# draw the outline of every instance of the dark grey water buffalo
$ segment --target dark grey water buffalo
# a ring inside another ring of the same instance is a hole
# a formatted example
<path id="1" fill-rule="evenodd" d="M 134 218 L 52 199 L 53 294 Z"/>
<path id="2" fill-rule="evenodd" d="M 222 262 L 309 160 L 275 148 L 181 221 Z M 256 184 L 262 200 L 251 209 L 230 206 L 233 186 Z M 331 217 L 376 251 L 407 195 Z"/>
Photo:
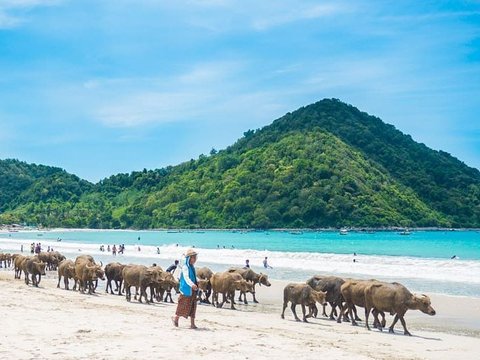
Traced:
<path id="1" fill-rule="evenodd" d="M 281 316 L 284 320 L 284 313 L 289 301 L 291 304 L 291 309 L 294 316 L 297 321 L 300 321 L 296 313 L 296 305 L 300 304 L 302 308 L 303 317 L 303 321 L 306 322 L 308 317 L 312 317 L 310 312 L 307 316 L 306 313 L 306 306 L 310 307 L 310 306 L 316 302 L 320 303 L 322 305 L 325 303 L 326 293 L 321 291 L 317 291 L 308 285 L 304 283 L 296 284 L 298 283 L 293 283 L 286 285 L 284 289 L 283 308 Z"/>
<path id="2" fill-rule="evenodd" d="M 105 265 L 105 274 L 107 279 L 106 292 L 110 289 L 110 294 L 114 294 L 112 286 L 112 280 L 116 285 L 116 291 L 118 291 L 118 295 L 121 295 L 121 291 L 123 280 L 122 270 L 126 266 L 118 262 L 113 262 Z"/>
<path id="3" fill-rule="evenodd" d="M 338 309 L 338 313 L 340 313 L 344 299 L 341 292 L 341 286 L 346 281 L 342 278 L 333 276 L 326 276 L 316 275 L 307 280 L 307 284 L 317 291 L 322 291 L 326 292 L 326 301 L 331 305 L 331 311 L 329 317 L 332 321 L 337 313 L 337 307 Z M 324 305 L 323 310 L 323 315 L 327 316 Z M 316 316 L 316 306 L 314 306 L 314 316 Z"/>
<path id="4" fill-rule="evenodd" d="M 395 324 L 400 320 L 404 329 L 404 335 L 411 335 L 407 329 L 404 317 L 407 310 L 419 310 L 431 316 L 437 314 L 431 305 L 430 297 L 423 295 L 419 296 L 412 294 L 404 285 L 397 283 L 371 283 L 365 290 L 366 328 L 370 329 L 368 322 L 368 316 L 371 309 L 376 309 L 377 311 L 388 312 L 395 317 L 388 331 L 393 333 Z M 379 323 L 377 313 L 374 311 L 375 323 Z"/>

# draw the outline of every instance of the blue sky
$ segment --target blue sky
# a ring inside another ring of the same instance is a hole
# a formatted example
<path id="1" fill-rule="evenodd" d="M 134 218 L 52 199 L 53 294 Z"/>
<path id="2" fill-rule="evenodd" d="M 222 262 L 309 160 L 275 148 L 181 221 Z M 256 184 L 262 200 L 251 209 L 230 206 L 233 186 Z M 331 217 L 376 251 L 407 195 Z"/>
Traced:
<path id="1" fill-rule="evenodd" d="M 480 1 L 408 1 L 386 1 L 216 0 L 164 1 L 142 0 L 0 0 L 0 159 L 12 158 L 59 167 L 93 182 L 117 173 L 173 165 L 227 146 L 242 136 L 244 131 L 261 127 L 288 112 L 324 98 L 338 98 L 382 119 L 434 149 L 447 151 L 472 167 L 480 168 Z"/>

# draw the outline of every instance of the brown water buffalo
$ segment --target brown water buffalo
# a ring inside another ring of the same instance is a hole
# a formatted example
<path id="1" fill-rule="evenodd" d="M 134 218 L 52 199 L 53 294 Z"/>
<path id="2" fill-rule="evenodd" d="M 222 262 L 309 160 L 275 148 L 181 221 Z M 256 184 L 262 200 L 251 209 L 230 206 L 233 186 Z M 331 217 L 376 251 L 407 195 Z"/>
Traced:
<path id="1" fill-rule="evenodd" d="M 0 268 L 2 268 L 2 262 L 4 267 L 6 268 L 11 266 L 12 259 L 12 255 L 9 253 L 0 253 Z"/>
<path id="2" fill-rule="evenodd" d="M 259 286 L 264 285 L 268 287 L 272 285 L 268 280 L 268 275 L 263 274 L 261 273 L 259 274 L 249 268 L 231 268 L 227 271 L 239 273 L 246 281 L 252 282 L 253 285 L 252 290 L 253 288 L 252 294 L 254 303 L 258 303 L 255 294 L 255 285 L 259 283 Z M 243 298 L 244 304 L 247 304 L 246 296 L 246 292 L 241 292 L 238 299 L 240 302 L 243 294 Z"/>
<path id="3" fill-rule="evenodd" d="M 171 273 L 164 271 L 158 267 L 154 267 L 152 268 L 158 272 L 157 280 L 153 281 L 151 287 L 150 286 L 151 292 L 151 296 L 150 301 L 154 302 L 153 301 L 153 295 L 155 294 L 157 301 L 161 301 L 173 303 L 173 300 L 171 294 L 171 290 L 175 289 L 176 293 L 179 293 L 179 283 Z"/>
<path id="4" fill-rule="evenodd" d="M 138 299 L 139 302 L 142 302 L 142 297 L 144 297 L 147 304 L 150 302 L 147 296 L 146 289 L 154 283 L 159 280 L 159 272 L 152 268 L 148 268 L 143 265 L 127 265 L 123 268 L 122 273 L 124 284 L 125 292 L 127 301 L 131 301 L 131 286 L 135 286 L 135 287 L 140 289 L 140 295 Z M 136 294 L 135 297 L 136 300 Z"/>
<path id="5" fill-rule="evenodd" d="M 203 289 L 199 289 L 201 290 L 200 299 L 201 302 L 210 304 L 210 302 L 209 298 L 212 292 L 210 280 L 213 275 L 213 274 L 212 270 L 207 267 L 204 267 L 196 269 L 196 275 L 198 280 L 206 280 L 203 284 Z M 203 299 L 202 297 L 203 294 Z"/>
<path id="6" fill-rule="evenodd" d="M 71 260 L 64 260 L 59 263 L 57 270 L 58 272 L 58 279 L 57 288 L 60 288 L 60 283 L 62 276 L 64 279 L 64 285 L 66 290 L 69 290 L 69 279 L 74 279 L 75 277 L 75 263 Z"/>
<path id="7" fill-rule="evenodd" d="M 233 272 L 225 272 L 221 273 L 217 273 L 213 274 L 210 280 L 211 285 L 213 293 L 212 298 L 212 305 L 216 306 L 220 309 L 226 301 L 230 299 L 231 305 L 231 309 L 235 309 L 234 305 L 234 301 L 235 291 L 238 290 L 246 292 L 249 291 L 253 291 L 253 284 L 245 280 L 240 274 Z M 223 296 L 222 303 L 219 303 L 218 296 L 221 293 Z"/>
<path id="8" fill-rule="evenodd" d="M 347 279 L 341 286 L 341 292 L 345 302 L 339 315 L 336 322 L 340 323 L 345 312 L 348 308 L 348 310 L 352 325 L 357 325 L 357 320 L 359 320 L 357 315 L 355 306 L 359 306 L 365 308 L 365 314 L 367 311 L 365 301 L 365 291 L 368 286 L 372 284 L 381 283 L 378 281 L 373 279 L 369 280 L 361 280 Z M 384 312 L 380 312 L 382 319 L 382 323 L 380 324 L 374 323 L 374 326 L 385 326 L 385 316 Z M 375 320 L 379 319 L 375 315 Z"/>
<path id="9" fill-rule="evenodd" d="M 75 263 L 75 283 L 74 288 L 75 290 L 78 282 L 80 292 L 84 293 L 88 286 L 88 293 L 92 295 L 95 291 L 96 284 L 99 278 L 102 280 L 105 280 L 104 274 L 104 270 L 102 268 L 102 262 L 100 265 L 96 264 L 93 258 L 89 255 L 81 255 L 76 258 Z"/>
<path id="10" fill-rule="evenodd" d="M 29 275 L 33 276 L 32 277 L 32 284 L 36 287 L 37 287 L 41 280 L 41 275 L 46 275 L 45 271 L 46 263 L 45 263 L 37 258 L 33 258 L 29 259 L 26 259 L 24 267 L 25 277 L 25 281 L 28 286 L 29 282 Z"/>
<path id="11" fill-rule="evenodd" d="M 58 265 L 58 259 L 50 252 L 41 252 L 37 254 L 37 255 L 40 260 L 46 263 L 46 269 L 49 270 L 55 270 Z"/>
<path id="12" fill-rule="evenodd" d="M 106 292 L 110 289 L 111 294 L 115 294 L 112 287 L 112 281 L 114 281 L 116 285 L 116 291 L 118 291 L 118 295 L 121 295 L 121 292 L 123 280 L 122 272 L 125 265 L 117 262 L 113 262 L 105 265 L 105 274 L 107 279 Z"/>
<path id="13" fill-rule="evenodd" d="M 289 301 L 291 304 L 291 309 L 294 316 L 297 321 L 300 321 L 296 313 L 296 305 L 300 304 L 302 308 L 303 317 L 303 321 L 306 322 L 308 317 L 312 317 L 310 312 L 307 316 L 305 307 L 314 304 L 316 301 L 322 305 L 325 303 L 326 293 L 321 291 L 317 291 L 305 283 L 301 284 L 292 283 L 285 286 L 284 291 L 284 297 L 283 308 L 281 318 L 284 319 L 284 313 Z"/>
<path id="14" fill-rule="evenodd" d="M 180 294 L 179 287 L 179 282 L 173 275 L 173 274 L 165 272 L 162 278 L 162 285 L 160 288 L 160 298 L 164 297 L 163 296 L 163 291 L 165 291 L 165 296 L 163 300 L 165 302 L 169 301 L 170 303 L 174 303 L 171 293 L 174 289 L 176 294 Z"/>
<path id="15" fill-rule="evenodd" d="M 27 256 L 21 259 L 20 265 L 19 266 L 21 275 L 22 270 L 25 276 L 25 281 L 28 285 L 29 283 L 29 275 L 27 271 L 27 261 L 32 260 L 33 260 L 36 262 L 40 262 L 40 261 L 36 255 L 34 256 Z"/>
<path id="16" fill-rule="evenodd" d="M 388 312 L 395 317 L 388 331 L 393 333 L 395 325 L 399 319 L 404 329 L 404 334 L 411 336 L 410 332 L 407 329 L 404 317 L 407 310 L 419 310 L 427 314 L 432 316 L 436 314 L 435 310 L 432 308 L 430 298 L 425 295 L 418 296 L 411 293 L 403 284 L 395 283 L 374 283 L 369 285 L 365 290 L 366 316 L 366 327 L 370 330 L 368 323 L 368 316 L 371 309 L 375 309 L 378 311 Z M 377 313 L 373 314 L 377 318 L 375 322 L 378 323 Z"/>
<path id="17" fill-rule="evenodd" d="M 57 251 L 53 251 L 51 252 L 52 256 L 53 256 L 57 258 L 58 262 L 59 263 L 67 258 L 64 255 Z"/>
<path id="18" fill-rule="evenodd" d="M 14 262 L 14 271 L 15 273 L 14 278 L 19 279 L 21 278 L 22 270 L 22 264 L 25 260 L 28 257 L 21 255 L 19 255 L 15 257 Z"/>

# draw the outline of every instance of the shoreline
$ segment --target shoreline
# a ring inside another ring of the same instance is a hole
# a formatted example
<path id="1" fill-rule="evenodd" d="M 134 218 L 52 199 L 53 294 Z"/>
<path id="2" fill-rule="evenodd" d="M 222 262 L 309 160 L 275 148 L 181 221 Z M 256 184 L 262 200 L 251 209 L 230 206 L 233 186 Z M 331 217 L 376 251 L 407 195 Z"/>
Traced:
<path id="1" fill-rule="evenodd" d="M 411 232 L 419 231 L 420 232 L 448 232 L 453 231 L 476 232 L 480 232 L 480 228 L 453 228 L 431 227 L 399 227 L 395 226 L 387 227 L 341 227 L 335 228 L 331 227 L 325 228 L 282 228 L 262 229 L 240 228 L 167 228 L 145 229 L 137 229 L 131 228 L 119 229 L 103 228 L 99 229 L 85 228 L 27 228 L 22 226 L 13 228 L 9 225 L 4 225 L 0 227 L 0 233 L 31 232 L 60 232 L 91 231 L 106 232 L 110 231 L 115 232 L 166 232 L 170 231 L 187 232 L 196 232 L 200 231 L 211 232 L 272 232 L 338 232 L 343 229 L 353 232 L 366 232 L 370 231 L 379 232 L 393 232 L 404 231 L 407 229 Z"/>
<path id="2" fill-rule="evenodd" d="M 414 291 L 418 291 L 480 298 L 480 281 L 476 275 L 480 269 L 480 260 L 426 258 L 398 255 L 364 255 L 360 253 L 355 255 L 338 253 L 277 251 L 271 250 L 205 248 L 198 246 L 201 253 L 201 263 L 215 271 L 222 271 L 230 266 L 243 267 L 245 259 L 249 259 L 253 270 L 266 273 L 272 278 L 293 281 L 304 281 L 315 274 L 331 275 L 347 278 L 369 279 L 373 278 L 388 282 L 398 281 Z M 77 256 L 86 253 L 106 263 L 113 261 L 125 263 L 139 263 L 145 265 L 156 263 L 163 267 L 167 267 L 176 259 L 180 259 L 185 250 L 192 246 L 169 244 L 165 244 L 158 247 L 135 241 L 135 245 L 127 243 L 125 253 L 114 256 L 110 253 L 99 249 L 100 245 L 108 242 L 95 242 L 110 238 L 100 234 L 90 236 L 89 241 L 79 242 L 68 240 L 59 242 L 54 240 L 58 235 L 54 233 L 48 239 L 46 235 L 40 239 L 31 234 L 30 239 L 21 235 L 4 238 L 0 237 L 0 252 L 11 253 L 20 253 L 20 247 L 23 246 L 23 255 L 30 255 L 30 243 L 41 242 L 45 251 L 47 245 L 73 259 Z M 274 269 L 264 269 L 262 262 L 267 255 Z M 122 236 L 113 236 L 118 241 Z M 141 251 L 136 251 L 141 246 Z M 357 261 L 352 263 L 352 258 Z"/>
<path id="3" fill-rule="evenodd" d="M 56 288 L 56 276 L 53 272 L 42 278 L 39 289 L 25 285 L 23 280 L 13 279 L 13 271 L 0 271 L 0 303 L 7 315 L 3 321 L 0 354 L 5 358 L 26 359 L 37 358 L 60 359 L 84 359 L 91 358 L 114 359 L 129 359 L 153 352 L 161 358 L 169 358 L 183 356 L 188 358 L 217 359 L 224 356 L 233 359 L 279 359 L 294 355 L 298 358 L 309 358 L 320 353 L 330 359 L 450 359 L 455 356 L 464 359 L 476 359 L 480 348 L 480 327 L 460 326 L 465 315 L 480 318 L 480 299 L 462 298 L 432 295 L 432 303 L 438 315 L 431 317 L 418 311 L 408 311 L 406 317 L 407 325 L 413 336 L 405 336 L 399 323 L 395 328 L 395 334 L 376 330 L 368 331 L 362 326 L 354 327 L 347 323 L 338 324 L 323 317 L 309 320 L 308 324 L 295 322 L 288 306 L 283 321 L 280 317 L 284 281 L 273 280 L 271 287 L 257 287 L 258 304 L 238 305 L 236 312 L 228 308 L 218 309 L 208 305 L 198 306 L 197 314 L 198 332 L 188 329 L 189 320 L 181 319 L 179 328 L 172 327 L 170 317 L 176 309 L 174 304 L 156 303 L 152 305 L 141 304 L 135 301 L 128 303 L 123 296 L 105 294 L 101 288 L 96 295 L 87 295 Z M 387 315 L 387 325 L 392 320 Z M 299 305 L 296 312 L 302 312 Z"/>

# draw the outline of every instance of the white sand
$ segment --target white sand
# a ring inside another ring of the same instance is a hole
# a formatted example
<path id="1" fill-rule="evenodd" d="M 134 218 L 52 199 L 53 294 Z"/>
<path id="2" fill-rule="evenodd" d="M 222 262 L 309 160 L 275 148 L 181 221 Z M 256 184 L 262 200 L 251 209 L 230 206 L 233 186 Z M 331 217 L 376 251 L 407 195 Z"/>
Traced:
<path id="1" fill-rule="evenodd" d="M 175 310 L 175 304 L 161 304 L 147 305 L 136 302 L 128 303 L 123 296 L 108 295 L 103 292 L 92 296 L 56 288 L 56 276 L 53 272 L 43 279 L 40 288 L 27 287 L 23 280 L 13 280 L 13 271 L 0 271 L 0 312 L 2 316 L 0 330 L 0 359 L 133 359 L 146 357 L 157 359 L 190 359 L 194 358 L 215 359 L 306 359 L 315 358 L 346 359 L 478 359 L 480 348 L 480 299 L 432 295 L 432 303 L 439 316 L 430 317 L 417 311 L 407 312 L 406 320 L 413 337 L 404 336 L 401 325 L 397 325 L 395 335 L 376 330 L 368 331 L 363 326 L 353 327 L 349 323 L 338 324 L 325 318 L 313 319 L 308 324 L 295 322 L 288 307 L 285 321 L 280 318 L 282 293 L 284 282 L 275 281 L 271 288 L 259 287 L 256 293 L 262 304 L 237 305 L 239 310 L 217 309 L 209 305 L 198 306 L 197 323 L 199 330 L 189 330 L 189 321 L 181 318 L 179 328 L 173 328 L 170 319 Z M 392 319 L 387 318 L 388 325 Z"/>

